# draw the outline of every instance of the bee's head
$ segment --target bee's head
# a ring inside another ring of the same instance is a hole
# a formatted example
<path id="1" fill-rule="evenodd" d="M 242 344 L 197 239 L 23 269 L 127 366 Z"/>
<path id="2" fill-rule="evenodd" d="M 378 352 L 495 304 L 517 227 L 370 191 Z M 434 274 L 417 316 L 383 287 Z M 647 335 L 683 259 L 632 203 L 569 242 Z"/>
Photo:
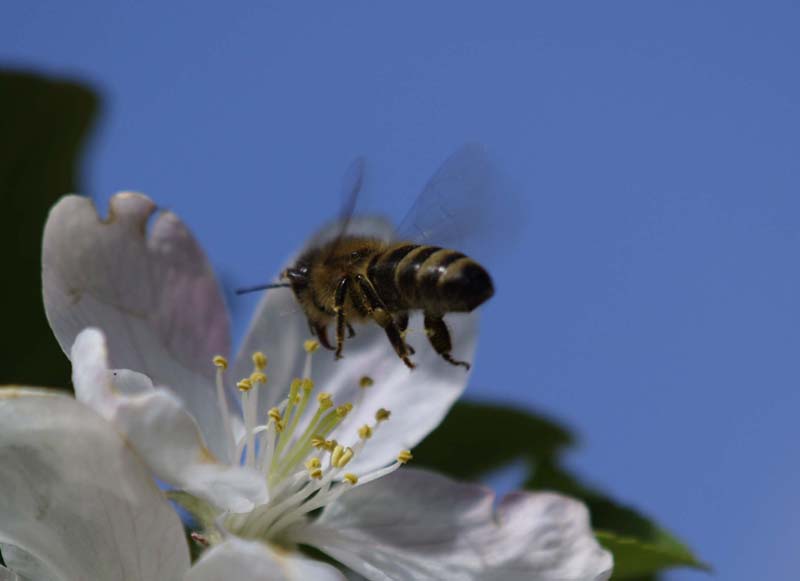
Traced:
<path id="1" fill-rule="evenodd" d="M 309 270 L 309 265 L 303 262 L 299 262 L 288 268 L 281 273 L 281 279 L 287 280 L 294 293 L 298 298 L 303 294 L 304 294 L 310 283 Z"/>

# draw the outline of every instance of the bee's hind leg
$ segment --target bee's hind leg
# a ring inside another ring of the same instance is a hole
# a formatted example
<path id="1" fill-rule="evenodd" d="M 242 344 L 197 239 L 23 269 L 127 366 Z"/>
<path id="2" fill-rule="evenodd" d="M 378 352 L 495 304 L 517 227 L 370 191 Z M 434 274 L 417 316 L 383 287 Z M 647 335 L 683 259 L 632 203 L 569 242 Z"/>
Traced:
<path id="1" fill-rule="evenodd" d="M 430 342 L 435 351 L 444 359 L 452 365 L 462 366 L 469 370 L 470 366 L 469 362 L 454 360 L 450 354 L 452 347 L 451 337 L 447 326 L 442 317 L 426 313 L 424 319 L 424 326 Z"/>
<path id="2" fill-rule="evenodd" d="M 402 338 L 405 342 L 405 339 L 409 321 L 409 316 L 408 312 L 403 312 L 395 316 L 396 323 L 400 332 Z M 413 355 L 415 354 L 415 350 L 411 345 L 406 342 L 406 347 L 410 354 Z"/>
<path id="3" fill-rule="evenodd" d="M 384 330 L 389 340 L 397 354 L 410 369 L 414 369 L 415 365 L 409 358 L 410 352 L 394 319 L 377 293 L 370 282 L 362 275 L 357 275 L 355 278 L 362 296 L 361 300 L 366 307 L 368 313 Z"/>
<path id="4" fill-rule="evenodd" d="M 355 331 L 351 324 L 347 323 L 346 325 L 348 333 L 347 338 L 351 338 L 355 337 Z"/>

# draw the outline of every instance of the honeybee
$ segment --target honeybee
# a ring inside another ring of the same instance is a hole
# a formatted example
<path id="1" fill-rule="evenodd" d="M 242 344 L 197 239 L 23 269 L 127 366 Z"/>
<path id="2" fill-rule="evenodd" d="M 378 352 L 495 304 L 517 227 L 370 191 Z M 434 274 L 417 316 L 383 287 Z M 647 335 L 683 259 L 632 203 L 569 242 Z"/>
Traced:
<path id="1" fill-rule="evenodd" d="M 356 334 L 352 324 L 373 322 L 382 327 L 397 355 L 410 369 L 416 367 L 411 358 L 415 351 L 405 340 L 410 312 L 420 310 L 424 316 L 424 328 L 432 348 L 448 363 L 469 369 L 471 363 L 453 359 L 451 336 L 444 318 L 447 313 L 471 312 L 495 294 L 492 279 L 484 267 L 461 252 L 429 243 L 445 232 L 444 239 L 458 235 L 476 223 L 469 197 L 484 185 L 488 163 L 482 146 L 470 144 L 462 147 L 445 162 L 430 180 L 391 240 L 356 232 L 351 228 L 355 201 L 362 184 L 363 160 L 356 160 L 349 172 L 353 177 L 344 211 L 333 231 L 312 242 L 280 276 L 282 282 L 239 290 L 243 292 L 280 287 L 291 288 L 308 321 L 312 333 L 323 347 L 335 351 L 336 359 L 342 358 L 346 337 Z M 333 322 L 335 329 L 335 346 L 328 339 L 328 328 Z"/>

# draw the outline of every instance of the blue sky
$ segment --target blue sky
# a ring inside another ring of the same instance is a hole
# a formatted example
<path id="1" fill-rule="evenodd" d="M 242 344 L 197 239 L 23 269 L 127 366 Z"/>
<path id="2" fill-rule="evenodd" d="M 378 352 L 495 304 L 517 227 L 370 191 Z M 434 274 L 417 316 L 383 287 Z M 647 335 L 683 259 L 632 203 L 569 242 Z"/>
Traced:
<path id="1" fill-rule="evenodd" d="M 484 311 L 482 342 L 469 394 L 544 410 L 577 429 L 583 442 L 570 461 L 581 474 L 675 530 L 716 567 L 718 579 L 777 579 L 797 576 L 800 521 L 798 446 L 800 439 L 800 275 L 797 268 L 800 245 L 800 98 L 798 9 L 787 2 L 745 6 L 737 3 L 504 3 L 424 2 L 212 3 L 38 2 L 7 5 L 0 23 L 0 63 L 85 79 L 104 95 L 105 109 L 84 163 L 85 191 L 103 202 L 118 189 L 140 189 L 180 214 L 199 237 L 226 281 L 236 286 L 264 281 L 315 226 L 337 212 L 340 176 L 355 154 L 366 153 L 387 212 L 399 218 L 438 164 L 465 140 L 483 141 L 521 195 L 528 226 L 490 266 L 499 292 Z M 234 303 L 240 332 L 256 297 Z M 681 571 L 669 574 L 670 581 L 704 579 L 703 574 Z"/>

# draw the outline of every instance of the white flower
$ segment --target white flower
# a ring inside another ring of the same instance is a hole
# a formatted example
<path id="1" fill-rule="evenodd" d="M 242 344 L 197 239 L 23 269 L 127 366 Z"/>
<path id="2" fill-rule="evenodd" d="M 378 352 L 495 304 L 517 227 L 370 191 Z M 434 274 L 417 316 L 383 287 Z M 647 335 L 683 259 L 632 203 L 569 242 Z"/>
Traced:
<path id="1" fill-rule="evenodd" d="M 101 221 L 88 199 L 66 196 L 52 210 L 44 233 L 43 280 L 47 316 L 63 349 L 71 351 L 76 395 L 114 424 L 159 478 L 190 494 L 176 496 L 199 516 L 212 547 L 199 562 L 225 570 L 229 563 L 248 563 L 264 550 L 300 559 L 296 546 L 311 545 L 368 579 L 595 579 L 610 576 L 612 558 L 594 542 L 584 505 L 558 495 L 519 493 L 506 498 L 495 511 L 491 493 L 482 487 L 459 483 L 425 471 L 399 467 L 410 458 L 409 450 L 437 425 L 466 385 L 467 373 L 444 362 L 428 348 L 419 348 L 413 373 L 401 363 L 375 325 L 363 328 L 346 344 L 344 361 L 335 362 L 329 353 L 314 353 L 315 343 L 303 345 L 306 323 L 287 290 L 266 294 L 233 366 L 226 372 L 229 347 L 228 320 L 214 275 L 197 243 L 173 213 L 163 212 L 147 227 L 156 206 L 143 195 L 127 193 L 112 198 L 109 219 Z M 474 316 L 450 319 L 458 359 L 472 359 L 477 327 Z M 308 572 L 287 568 L 283 579 L 308 579 Z M 231 396 L 230 385 L 237 378 L 242 400 Z M 108 356 L 102 332 L 84 327 L 99 327 L 108 338 Z M 267 370 L 264 353 L 273 361 Z"/>
<path id="2" fill-rule="evenodd" d="M 285 579 L 289 571 L 314 570 L 313 579 L 342 579 L 338 570 L 297 555 L 278 554 L 266 544 L 236 541 L 219 544 L 218 553 L 249 555 L 220 565 L 220 558 L 201 559 L 191 570 L 188 548 L 180 519 L 156 486 L 143 463 L 109 423 L 72 398 L 50 390 L 16 387 L 0 388 L 0 549 L 8 568 L 0 567 L 0 580 L 57 581 L 166 581 L 223 579 L 222 570 L 229 579 Z M 274 571 L 273 576 L 259 576 L 259 571 Z"/>

